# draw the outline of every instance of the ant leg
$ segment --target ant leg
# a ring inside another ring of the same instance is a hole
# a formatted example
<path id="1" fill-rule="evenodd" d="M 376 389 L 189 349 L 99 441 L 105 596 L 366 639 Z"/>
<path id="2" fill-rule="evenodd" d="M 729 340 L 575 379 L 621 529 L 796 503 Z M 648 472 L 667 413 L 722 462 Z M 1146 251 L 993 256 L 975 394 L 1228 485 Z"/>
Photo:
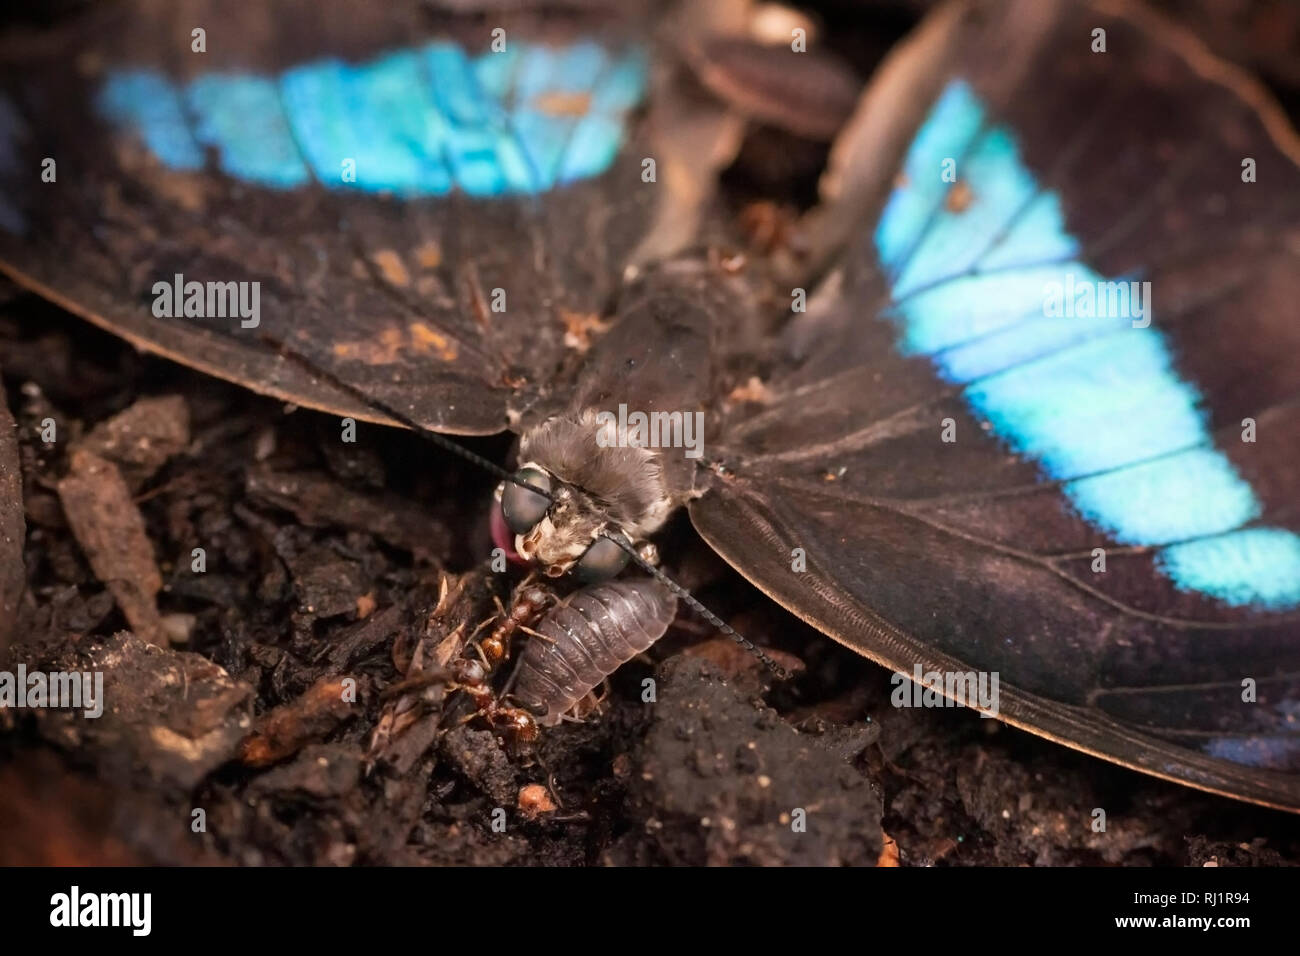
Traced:
<path id="1" fill-rule="evenodd" d="M 604 701 L 608 698 L 610 690 L 609 682 L 607 678 L 601 684 L 602 693 L 598 696 L 595 690 L 589 692 L 576 702 L 573 706 L 561 719 L 577 723 L 584 723 L 593 715 L 600 715 L 603 711 Z"/>
<path id="2" fill-rule="evenodd" d="M 474 628 L 467 639 L 467 643 L 472 642 L 473 640 L 480 632 L 493 623 L 494 618 L 488 617 Z M 499 607 L 500 607 L 499 599 L 496 599 Z"/>
<path id="3" fill-rule="evenodd" d="M 475 642 L 468 645 L 473 648 L 475 652 L 478 656 L 484 667 L 490 673 L 494 668 L 479 643 Z"/>
<path id="4" fill-rule="evenodd" d="M 531 628 L 520 624 L 518 629 L 531 637 L 541 640 L 546 643 L 552 644 L 557 643 L 555 639 L 541 633 Z"/>

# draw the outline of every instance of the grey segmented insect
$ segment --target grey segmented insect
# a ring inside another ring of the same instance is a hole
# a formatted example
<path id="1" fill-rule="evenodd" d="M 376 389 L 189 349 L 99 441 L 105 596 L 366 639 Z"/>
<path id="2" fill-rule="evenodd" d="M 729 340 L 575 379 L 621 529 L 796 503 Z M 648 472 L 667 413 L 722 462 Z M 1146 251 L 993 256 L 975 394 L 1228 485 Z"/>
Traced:
<path id="1" fill-rule="evenodd" d="M 664 635 L 677 613 L 677 598 L 655 579 L 634 579 L 610 582 L 580 590 L 547 613 L 521 655 L 511 680 L 513 698 L 535 715 L 540 726 L 553 726 L 620 666 L 646 650 Z"/>

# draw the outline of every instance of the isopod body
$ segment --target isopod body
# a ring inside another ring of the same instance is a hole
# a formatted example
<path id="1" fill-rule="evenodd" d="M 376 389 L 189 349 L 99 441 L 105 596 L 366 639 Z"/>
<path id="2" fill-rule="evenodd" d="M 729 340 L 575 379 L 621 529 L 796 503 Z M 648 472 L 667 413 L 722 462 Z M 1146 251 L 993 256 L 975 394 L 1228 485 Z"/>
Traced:
<path id="1" fill-rule="evenodd" d="M 543 637 L 532 636 L 520 658 L 513 682 L 512 696 L 533 713 L 540 725 L 551 726 L 626 661 L 649 648 L 667 629 L 676 615 L 676 597 L 660 582 L 650 578 L 616 581 L 585 588 L 551 611 L 536 629 Z"/>

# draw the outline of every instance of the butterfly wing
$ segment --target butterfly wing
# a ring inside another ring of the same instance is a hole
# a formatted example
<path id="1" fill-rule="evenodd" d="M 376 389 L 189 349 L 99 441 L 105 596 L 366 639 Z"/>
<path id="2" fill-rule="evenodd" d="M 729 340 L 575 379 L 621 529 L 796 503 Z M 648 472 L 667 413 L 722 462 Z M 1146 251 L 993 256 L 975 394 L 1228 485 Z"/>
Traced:
<path id="1" fill-rule="evenodd" d="M 279 397 L 346 414 L 382 420 L 361 398 L 378 401 L 433 429 L 462 433 L 497 432 L 580 361 L 629 264 L 681 243 L 707 190 L 736 125 L 711 104 L 681 100 L 654 37 L 659 17 L 653 5 L 588 5 L 547 18 L 524 9 L 439 14 L 420 2 L 380 4 L 359 17 L 354 3 L 289 0 L 236 11 L 227 4 L 136 2 L 93 7 L 71 23 L 12 37 L 5 46 L 0 125 L 0 264 L 19 281 L 145 348 Z M 647 182 L 645 159 L 657 161 Z"/>
<path id="2" fill-rule="evenodd" d="M 841 250 L 832 270 L 789 330 L 790 367 L 767 383 L 768 400 L 732 411 L 712 455 L 728 465 L 690 509 L 695 526 L 717 550 L 774 599 L 845 644 L 897 671 L 997 673 L 1000 718 L 1081 749 L 1166 778 L 1292 810 L 1300 809 L 1300 355 L 1300 141 L 1256 87 L 1171 26 L 1112 2 L 1090 6 L 1036 2 L 945 7 L 890 59 L 835 151 L 818 251 Z"/>

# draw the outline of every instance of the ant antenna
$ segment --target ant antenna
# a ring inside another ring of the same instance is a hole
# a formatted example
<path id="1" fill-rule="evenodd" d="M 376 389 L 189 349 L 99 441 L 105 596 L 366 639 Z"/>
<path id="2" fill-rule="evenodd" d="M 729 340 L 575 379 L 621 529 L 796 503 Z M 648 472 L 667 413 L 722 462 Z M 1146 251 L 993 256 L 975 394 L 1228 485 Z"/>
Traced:
<path id="1" fill-rule="evenodd" d="M 282 341 L 263 333 L 262 338 L 280 354 L 360 403 L 379 411 L 418 434 L 438 447 L 478 466 L 496 477 L 527 489 L 554 503 L 554 495 L 517 477 L 505 468 L 449 438 L 430 429 L 388 403 L 375 398 L 330 372 L 318 367 L 305 356 L 289 347 Z M 779 680 L 789 679 L 790 673 L 761 649 L 712 612 L 688 591 L 640 555 L 634 546 L 621 537 L 602 530 L 601 535 L 614 542 L 629 555 L 633 562 L 665 586 L 710 624 L 751 653 Z"/>

